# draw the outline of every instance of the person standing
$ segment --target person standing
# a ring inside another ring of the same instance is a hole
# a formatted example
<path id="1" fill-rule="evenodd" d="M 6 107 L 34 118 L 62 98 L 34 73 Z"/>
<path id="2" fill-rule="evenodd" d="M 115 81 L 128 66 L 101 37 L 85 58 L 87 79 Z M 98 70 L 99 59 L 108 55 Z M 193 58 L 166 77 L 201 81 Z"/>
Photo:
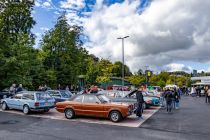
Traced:
<path id="1" fill-rule="evenodd" d="M 13 95 L 16 93 L 16 84 L 12 84 L 12 85 L 9 90 L 9 92 L 12 96 Z"/>
<path id="2" fill-rule="evenodd" d="M 175 89 L 174 97 L 175 105 L 175 109 L 179 109 L 179 105 L 180 95 L 181 95 L 178 89 Z"/>
<path id="3" fill-rule="evenodd" d="M 17 89 L 16 93 L 23 91 L 22 83 L 21 85 L 20 83 Z"/>
<path id="4" fill-rule="evenodd" d="M 166 101 L 167 112 L 171 112 L 172 108 L 172 100 L 173 96 L 171 91 L 168 89 L 167 89 L 165 93 L 165 97 Z"/>
<path id="5" fill-rule="evenodd" d="M 209 103 L 210 103 L 210 88 L 208 86 L 207 94 L 207 98 Z"/>
<path id="6" fill-rule="evenodd" d="M 208 100 L 208 86 L 205 86 L 205 101 L 207 104 Z"/>
<path id="7" fill-rule="evenodd" d="M 164 105 L 165 99 L 164 101 L 165 97 L 164 99 L 165 95 L 165 91 L 166 91 L 164 88 L 163 90 L 160 94 L 160 103 L 161 107 L 165 107 L 165 103 Z"/>
<path id="8" fill-rule="evenodd" d="M 145 88 L 143 85 L 141 85 L 136 93 L 137 102 L 137 106 L 136 115 L 138 118 L 142 118 L 143 120 L 142 116 L 143 110 L 143 106 L 144 100 L 142 92 L 146 89 Z"/>

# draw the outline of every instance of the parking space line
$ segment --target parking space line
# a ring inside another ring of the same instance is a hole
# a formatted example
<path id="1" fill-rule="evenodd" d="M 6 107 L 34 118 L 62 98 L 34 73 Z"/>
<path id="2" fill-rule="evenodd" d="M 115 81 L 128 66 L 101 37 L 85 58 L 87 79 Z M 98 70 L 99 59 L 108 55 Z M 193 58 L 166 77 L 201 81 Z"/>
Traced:
<path id="1" fill-rule="evenodd" d="M 138 119 L 134 114 L 128 117 L 122 121 L 117 123 L 114 123 L 109 120 L 110 119 L 96 118 L 91 118 L 87 117 L 77 118 L 70 120 L 66 119 L 64 113 L 60 113 L 55 110 L 56 109 L 51 109 L 49 112 L 45 113 L 38 114 L 36 113 L 28 115 L 28 116 L 35 117 L 43 118 L 48 119 L 60 120 L 71 121 L 77 122 L 90 123 L 99 124 L 112 125 L 116 126 L 133 127 L 139 127 L 148 119 L 157 112 L 160 108 L 161 107 L 154 107 L 146 110 L 144 110 L 143 117 L 145 119 Z M 12 110 L 4 111 L 0 110 L 2 112 L 12 113 L 20 115 L 25 115 L 20 111 Z"/>

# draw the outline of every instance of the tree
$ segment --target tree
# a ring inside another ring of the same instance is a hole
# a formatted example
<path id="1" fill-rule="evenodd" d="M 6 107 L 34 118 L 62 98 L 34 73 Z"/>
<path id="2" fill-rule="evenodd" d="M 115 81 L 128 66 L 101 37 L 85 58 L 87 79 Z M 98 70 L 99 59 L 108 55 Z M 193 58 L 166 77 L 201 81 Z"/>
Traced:
<path id="1" fill-rule="evenodd" d="M 1 9 L 0 10 L 0 54 L 1 58 L 0 63 L 1 66 L 0 71 L 0 88 L 7 87 L 13 83 L 22 83 L 25 87 L 25 85 L 30 86 L 32 85 L 32 81 L 31 72 L 34 67 L 36 59 L 36 54 L 34 53 L 35 49 L 32 47 L 34 43 L 34 36 L 31 31 L 32 27 L 35 25 L 35 21 L 33 19 L 31 15 L 31 11 L 33 10 L 34 3 L 30 1 L 26 0 L 19 1 L 9 0 L 2 0 L 0 4 Z"/>
<path id="2" fill-rule="evenodd" d="M 146 82 L 146 80 L 145 76 L 135 75 L 133 75 L 126 78 L 132 85 L 133 85 L 137 86 L 141 84 Z"/>
<path id="3" fill-rule="evenodd" d="M 114 63 L 115 67 L 114 67 L 112 72 L 113 74 L 113 76 L 117 77 L 121 77 L 122 75 L 122 64 L 123 66 L 122 62 L 118 61 Z M 132 74 L 130 71 L 129 67 L 126 65 L 124 65 L 124 75 L 127 76 L 131 76 Z"/>
<path id="4" fill-rule="evenodd" d="M 144 73 L 142 69 L 139 69 L 137 73 L 139 75 L 143 75 L 143 73 Z"/>
<path id="5" fill-rule="evenodd" d="M 55 77 L 53 77 L 51 82 L 50 82 L 52 87 L 57 87 L 55 86 L 59 84 L 62 85 L 68 85 L 77 84 L 78 79 L 78 75 L 85 74 L 86 70 L 85 64 L 84 60 L 89 57 L 88 56 L 87 52 L 85 49 L 81 48 L 82 42 L 79 37 L 82 31 L 80 27 L 76 26 L 71 26 L 67 23 L 67 19 L 66 18 L 65 13 L 59 17 L 56 24 L 55 25 L 51 30 L 45 33 L 41 42 L 41 47 L 44 55 L 43 56 L 43 61 L 46 71 L 50 71 Z M 49 82 L 48 80 L 47 83 Z"/>

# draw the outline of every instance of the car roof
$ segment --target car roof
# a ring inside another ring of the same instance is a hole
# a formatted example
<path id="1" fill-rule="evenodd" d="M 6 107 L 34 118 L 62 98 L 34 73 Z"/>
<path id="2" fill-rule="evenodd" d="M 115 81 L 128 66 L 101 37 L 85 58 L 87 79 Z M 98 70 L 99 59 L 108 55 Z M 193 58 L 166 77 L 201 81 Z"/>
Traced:
<path id="1" fill-rule="evenodd" d="M 29 94 L 40 93 L 45 93 L 42 91 L 22 91 L 17 93 L 18 94 L 25 94 L 25 93 Z"/>

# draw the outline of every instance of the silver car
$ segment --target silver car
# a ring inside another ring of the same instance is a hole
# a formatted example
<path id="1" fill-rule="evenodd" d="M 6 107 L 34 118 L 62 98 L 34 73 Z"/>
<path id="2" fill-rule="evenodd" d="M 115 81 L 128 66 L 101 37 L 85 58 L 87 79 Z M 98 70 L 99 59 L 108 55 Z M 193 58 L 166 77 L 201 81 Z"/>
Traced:
<path id="1" fill-rule="evenodd" d="M 48 112 L 52 107 L 53 109 L 55 105 L 55 101 L 48 93 L 36 91 L 23 91 L 19 93 L 12 97 L 3 99 L 1 100 L 2 106 L 2 110 L 13 109 L 22 110 L 24 114 L 28 114 L 31 111 L 39 111 Z"/>

